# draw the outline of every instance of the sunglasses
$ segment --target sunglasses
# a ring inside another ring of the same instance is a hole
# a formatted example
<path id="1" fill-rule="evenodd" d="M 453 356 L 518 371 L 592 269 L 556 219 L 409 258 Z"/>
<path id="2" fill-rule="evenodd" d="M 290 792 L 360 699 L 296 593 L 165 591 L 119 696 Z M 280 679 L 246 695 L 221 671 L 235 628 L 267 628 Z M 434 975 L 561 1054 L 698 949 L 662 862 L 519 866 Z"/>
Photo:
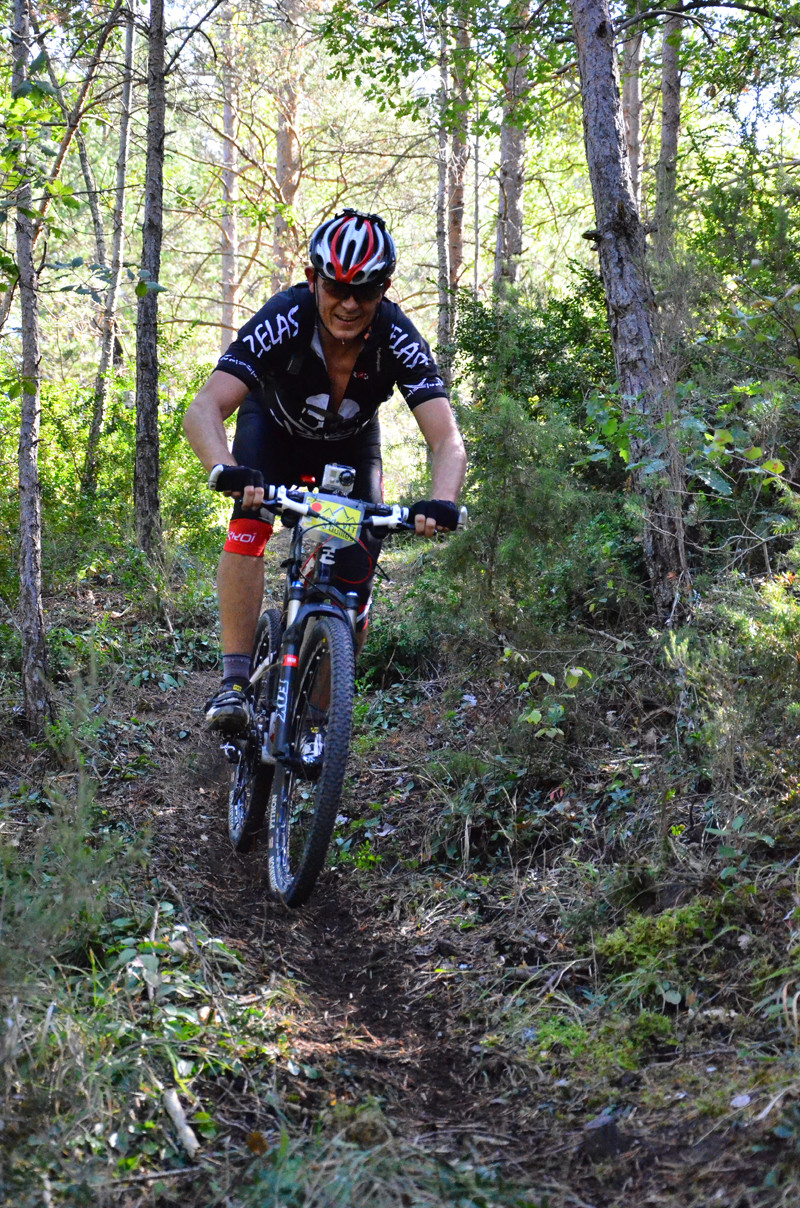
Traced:
<path id="1" fill-rule="evenodd" d="M 382 297 L 387 287 L 383 284 L 370 284 L 354 285 L 346 283 L 331 281 L 321 276 L 317 276 L 325 292 L 338 301 L 346 301 L 351 295 L 357 303 L 367 303 L 376 301 Z"/>

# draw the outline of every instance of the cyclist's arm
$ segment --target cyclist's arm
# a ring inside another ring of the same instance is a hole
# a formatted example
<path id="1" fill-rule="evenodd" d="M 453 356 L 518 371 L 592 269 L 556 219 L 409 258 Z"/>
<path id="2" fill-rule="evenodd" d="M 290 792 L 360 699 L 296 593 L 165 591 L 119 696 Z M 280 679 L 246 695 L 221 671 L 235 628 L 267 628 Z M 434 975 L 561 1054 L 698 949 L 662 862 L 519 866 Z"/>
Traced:
<path id="1" fill-rule="evenodd" d="M 450 403 L 445 396 L 428 399 L 414 408 L 413 413 L 431 453 L 432 484 L 431 489 L 431 498 L 457 502 L 464 480 L 466 467 L 466 454 Z M 417 531 L 431 537 L 436 529 L 436 522 L 433 518 L 416 516 Z"/>
<path id="2" fill-rule="evenodd" d="M 185 413 L 183 427 L 190 445 L 208 472 L 216 465 L 237 465 L 236 461 L 229 448 L 224 422 L 239 407 L 250 391 L 250 387 L 233 375 L 216 369 L 207 382 L 201 389 Z M 242 497 L 244 507 L 258 507 L 263 499 L 263 489 L 247 486 Z"/>

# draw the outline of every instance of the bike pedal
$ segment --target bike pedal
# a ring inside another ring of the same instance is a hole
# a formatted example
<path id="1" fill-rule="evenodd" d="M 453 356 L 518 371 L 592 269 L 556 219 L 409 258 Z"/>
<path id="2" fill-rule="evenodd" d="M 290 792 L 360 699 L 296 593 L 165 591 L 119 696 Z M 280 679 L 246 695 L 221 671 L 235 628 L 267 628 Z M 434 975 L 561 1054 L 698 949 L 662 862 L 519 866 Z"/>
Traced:
<path id="1" fill-rule="evenodd" d="M 238 746 L 229 742 L 221 743 L 221 749 L 225 756 L 228 762 L 234 765 L 238 765 L 241 760 L 242 752 Z"/>

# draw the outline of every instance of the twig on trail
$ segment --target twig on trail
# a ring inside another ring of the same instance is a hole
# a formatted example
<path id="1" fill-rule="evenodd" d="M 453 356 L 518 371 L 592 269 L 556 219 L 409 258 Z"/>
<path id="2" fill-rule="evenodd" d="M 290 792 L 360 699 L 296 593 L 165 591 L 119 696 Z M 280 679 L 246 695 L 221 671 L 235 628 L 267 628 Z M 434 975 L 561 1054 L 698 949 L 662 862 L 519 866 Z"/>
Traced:
<path id="1" fill-rule="evenodd" d="M 164 1092 L 162 1100 L 165 1109 L 172 1120 L 178 1134 L 178 1138 L 191 1159 L 195 1157 L 200 1147 L 200 1143 L 195 1133 L 188 1123 L 185 1113 L 175 1090 L 171 1088 Z"/>
<path id="2" fill-rule="evenodd" d="M 151 944 L 155 944 L 160 912 L 160 903 L 156 903 L 153 915 L 152 925 L 149 934 L 149 939 Z M 147 980 L 146 987 L 149 1002 L 152 1007 L 155 996 L 155 987 Z"/>
<path id="3" fill-rule="evenodd" d="M 123 1185 L 140 1183 L 163 1179 L 184 1177 L 200 1172 L 205 1168 L 199 1165 L 196 1165 L 180 1169 L 153 1171 L 148 1173 L 121 1177 L 113 1180 L 113 1185 Z"/>
<path id="4" fill-rule="evenodd" d="M 428 1142 L 440 1140 L 442 1136 L 463 1134 L 467 1134 L 474 1141 L 505 1145 L 515 1143 L 519 1138 L 506 1133 L 496 1132 L 489 1133 L 477 1130 L 474 1123 L 469 1123 L 458 1125 L 449 1125 L 434 1131 L 418 1134 L 415 1140 L 425 1146 Z"/>
<path id="5" fill-rule="evenodd" d="M 532 968 L 525 966 L 509 966 L 502 969 L 500 977 L 519 982 L 533 981 L 552 966 L 545 965 L 538 968 Z M 591 963 L 591 958 L 578 958 L 557 967 L 542 989 L 541 993 L 545 994 L 556 989 L 567 972 L 577 966 Z"/>
<path id="6" fill-rule="evenodd" d="M 764 1120 L 787 1093 L 792 1092 L 796 1092 L 797 1086 L 790 1086 L 782 1089 L 773 1097 L 767 1105 L 755 1118 L 756 1123 Z"/>

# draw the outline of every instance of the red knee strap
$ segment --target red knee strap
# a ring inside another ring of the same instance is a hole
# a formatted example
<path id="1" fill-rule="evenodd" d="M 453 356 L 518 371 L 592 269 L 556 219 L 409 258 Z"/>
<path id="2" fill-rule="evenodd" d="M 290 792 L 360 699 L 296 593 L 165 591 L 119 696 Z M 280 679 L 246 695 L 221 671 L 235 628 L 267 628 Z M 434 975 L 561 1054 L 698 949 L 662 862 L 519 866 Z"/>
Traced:
<path id="1" fill-rule="evenodd" d="M 228 536 L 224 546 L 224 551 L 245 555 L 258 557 L 263 555 L 267 543 L 273 532 L 273 525 L 256 518 L 237 517 L 231 520 L 229 525 Z"/>

